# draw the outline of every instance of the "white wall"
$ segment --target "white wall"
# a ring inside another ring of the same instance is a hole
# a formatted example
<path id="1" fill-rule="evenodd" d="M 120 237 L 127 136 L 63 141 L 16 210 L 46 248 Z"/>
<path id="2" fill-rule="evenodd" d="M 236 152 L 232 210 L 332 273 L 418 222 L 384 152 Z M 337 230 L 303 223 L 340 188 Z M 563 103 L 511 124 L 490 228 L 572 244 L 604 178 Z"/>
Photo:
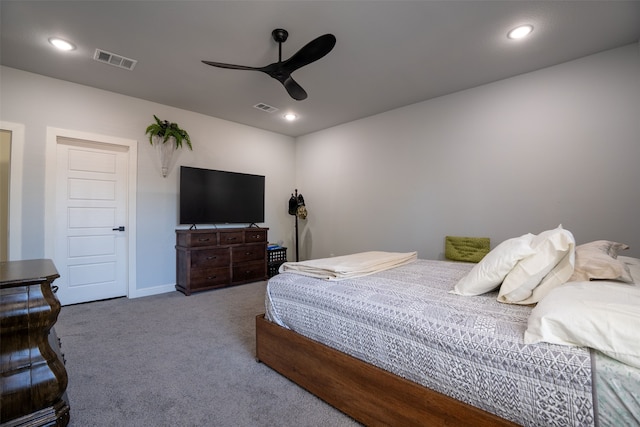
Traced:
<path id="1" fill-rule="evenodd" d="M 632 45 L 356 121 L 296 139 L 174 108 L 8 68 L 0 67 L 0 120 L 25 124 L 22 226 L 22 259 L 44 256 L 44 180 L 46 127 L 54 127 L 138 140 L 137 251 L 137 289 L 144 291 L 175 283 L 174 230 L 177 226 L 178 168 L 162 179 L 153 150 L 143 133 L 153 114 L 179 123 L 193 136 L 194 152 L 183 151 L 178 164 L 260 174 L 267 176 L 266 221 L 271 241 L 284 240 L 293 259 L 293 218 L 286 213 L 288 198 L 293 188 L 300 188 L 309 210 L 309 219 L 300 222 L 301 260 L 366 250 L 418 250 L 421 258 L 441 258 L 445 234 L 491 236 L 493 246 L 509 237 L 563 225 L 574 233 L 579 244 L 600 238 L 622 241 L 633 247 L 626 254 L 640 257 L 640 234 L 636 223 L 640 215 L 640 62 L 638 45 Z"/>
<path id="2" fill-rule="evenodd" d="M 530 232 L 537 233 L 561 224 L 573 232 L 578 244 L 598 239 L 617 240 L 631 245 L 626 255 L 640 257 L 640 63 L 639 45 L 630 45 L 559 65 L 402 108 L 298 138 L 296 151 L 297 185 L 304 194 L 309 213 L 302 235 L 303 259 L 338 255 L 367 250 L 419 251 L 420 258 L 443 258 L 444 235 L 489 236 L 494 246 L 507 238 Z"/>
<path id="3" fill-rule="evenodd" d="M 2 121 L 25 124 L 25 135 L 23 183 L 22 259 L 40 258 L 44 257 L 45 157 L 46 128 L 51 127 L 138 140 L 137 191 L 137 288 L 142 295 L 150 289 L 175 284 L 175 230 L 178 226 L 177 210 L 179 165 L 184 165 L 266 175 L 265 226 L 269 227 L 269 239 L 273 241 L 282 240 L 291 247 L 291 218 L 287 213 L 287 202 L 295 181 L 293 168 L 295 145 L 293 138 L 171 107 L 17 70 L 3 66 L 0 70 L 0 112 Z M 153 114 L 179 124 L 190 133 L 195 151 L 182 150 L 177 165 L 165 179 L 161 175 L 155 151 L 144 134 L 145 129 L 153 120 Z"/>

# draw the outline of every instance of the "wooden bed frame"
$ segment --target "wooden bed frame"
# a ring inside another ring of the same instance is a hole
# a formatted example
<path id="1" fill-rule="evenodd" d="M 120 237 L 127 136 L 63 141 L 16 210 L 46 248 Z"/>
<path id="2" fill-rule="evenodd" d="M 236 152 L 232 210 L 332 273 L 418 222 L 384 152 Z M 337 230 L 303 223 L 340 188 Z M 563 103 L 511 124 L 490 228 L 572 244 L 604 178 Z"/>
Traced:
<path id="1" fill-rule="evenodd" d="M 471 427 L 494 426 L 517 426 L 517 424 L 429 389 L 317 342 L 270 322 L 261 314 L 256 317 L 256 354 L 258 360 L 331 405 L 362 423 L 369 426 L 467 426 Z"/>

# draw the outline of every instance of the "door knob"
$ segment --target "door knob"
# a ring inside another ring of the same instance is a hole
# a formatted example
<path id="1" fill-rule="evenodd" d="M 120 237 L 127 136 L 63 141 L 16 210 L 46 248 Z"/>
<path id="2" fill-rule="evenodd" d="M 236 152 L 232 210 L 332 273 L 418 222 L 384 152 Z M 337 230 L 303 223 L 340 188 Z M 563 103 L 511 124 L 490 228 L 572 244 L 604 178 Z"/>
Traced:
<path id="1" fill-rule="evenodd" d="M 111 229 L 114 231 L 119 231 L 124 232 L 125 230 L 125 226 L 120 226 L 116 228 Z"/>

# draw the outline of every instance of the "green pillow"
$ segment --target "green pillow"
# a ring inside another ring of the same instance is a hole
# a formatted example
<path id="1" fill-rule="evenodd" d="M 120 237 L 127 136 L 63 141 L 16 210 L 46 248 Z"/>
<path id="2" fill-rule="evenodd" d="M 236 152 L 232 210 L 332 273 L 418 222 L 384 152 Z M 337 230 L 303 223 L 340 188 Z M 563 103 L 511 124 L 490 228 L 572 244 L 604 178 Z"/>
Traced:
<path id="1" fill-rule="evenodd" d="M 446 236 L 445 241 L 445 257 L 450 260 L 470 262 L 478 263 L 490 250 L 490 238 L 482 237 L 470 237 Z"/>

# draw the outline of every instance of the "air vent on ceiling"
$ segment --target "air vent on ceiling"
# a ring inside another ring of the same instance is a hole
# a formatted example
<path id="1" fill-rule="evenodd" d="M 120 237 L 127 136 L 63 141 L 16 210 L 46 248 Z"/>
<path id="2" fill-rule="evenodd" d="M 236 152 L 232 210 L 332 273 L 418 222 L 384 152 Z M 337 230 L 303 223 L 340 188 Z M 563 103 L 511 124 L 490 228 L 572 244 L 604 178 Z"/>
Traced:
<path id="1" fill-rule="evenodd" d="M 105 63 L 110 65 L 129 70 L 133 70 L 137 62 L 136 60 L 135 60 L 118 55 L 97 48 L 94 54 L 94 60 Z"/>
<path id="2" fill-rule="evenodd" d="M 272 112 L 278 111 L 278 108 L 262 103 L 259 103 L 253 106 L 256 108 L 269 113 L 274 113 Z"/>

